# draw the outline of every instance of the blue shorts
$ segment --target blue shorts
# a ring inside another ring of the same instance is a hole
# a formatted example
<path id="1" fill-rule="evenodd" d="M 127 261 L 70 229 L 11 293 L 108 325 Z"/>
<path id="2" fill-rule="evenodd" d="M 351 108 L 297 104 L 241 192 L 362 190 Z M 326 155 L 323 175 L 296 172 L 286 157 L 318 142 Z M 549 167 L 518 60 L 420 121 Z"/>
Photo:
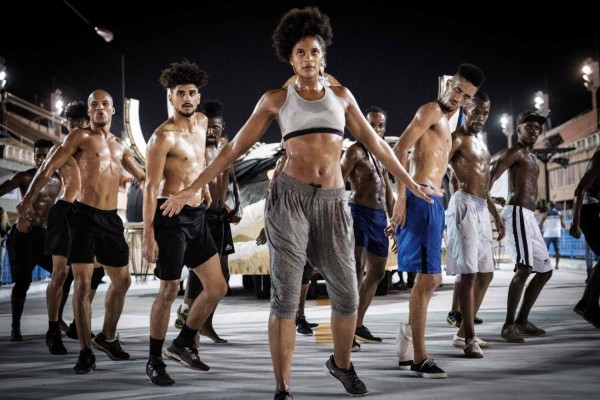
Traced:
<path id="1" fill-rule="evenodd" d="M 349 203 L 353 220 L 353 227 L 355 239 L 355 246 L 366 248 L 368 252 L 381 257 L 388 257 L 389 241 L 384 231 L 387 226 L 387 218 L 385 210 L 381 209 L 375 209 L 359 205 L 353 203 Z"/>
<path id="2" fill-rule="evenodd" d="M 428 274 L 434 274 L 441 273 L 442 240 L 445 222 L 445 216 L 442 198 L 432 196 L 434 203 L 430 204 L 417 197 L 411 192 L 407 190 L 406 211 L 406 225 L 397 231 L 398 257 L 398 271 L 413 272 Z"/>

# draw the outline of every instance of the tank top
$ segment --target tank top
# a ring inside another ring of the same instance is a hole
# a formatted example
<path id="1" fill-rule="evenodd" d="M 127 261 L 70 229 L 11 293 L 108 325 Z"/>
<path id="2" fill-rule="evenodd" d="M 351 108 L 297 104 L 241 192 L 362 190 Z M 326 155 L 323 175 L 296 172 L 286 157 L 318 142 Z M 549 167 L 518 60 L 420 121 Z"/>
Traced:
<path id="1" fill-rule="evenodd" d="M 345 111 L 342 105 L 333 92 L 328 86 L 324 85 L 325 93 L 324 97 L 318 100 L 310 101 L 302 99 L 296 91 L 293 84 L 289 84 L 287 91 L 287 98 L 280 110 L 279 117 L 279 123 L 284 141 L 294 137 L 315 133 L 327 133 L 336 134 L 343 137 L 345 124 Z"/>

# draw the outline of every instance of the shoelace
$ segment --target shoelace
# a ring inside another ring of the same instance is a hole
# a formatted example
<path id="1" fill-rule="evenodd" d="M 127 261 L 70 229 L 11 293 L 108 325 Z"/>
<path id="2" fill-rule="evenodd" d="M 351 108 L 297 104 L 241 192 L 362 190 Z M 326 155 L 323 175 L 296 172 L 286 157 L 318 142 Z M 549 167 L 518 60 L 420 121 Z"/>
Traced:
<path id="1" fill-rule="evenodd" d="M 185 347 L 185 349 L 186 351 L 191 353 L 191 358 L 195 360 L 200 360 L 200 359 L 197 348 L 195 347 Z"/>
<path id="2" fill-rule="evenodd" d="M 352 387 L 354 387 L 359 386 L 362 382 L 356 373 L 352 363 L 351 364 L 349 370 L 348 368 L 348 373 Z"/>
<path id="3" fill-rule="evenodd" d="M 164 362 L 160 361 L 154 364 L 153 363 L 153 368 L 157 373 L 158 376 L 161 376 L 166 374 L 166 366 Z"/>
<path id="4" fill-rule="evenodd" d="M 420 369 L 423 369 L 423 367 L 437 367 L 437 366 L 434 360 L 427 358 L 423 363 Z"/>

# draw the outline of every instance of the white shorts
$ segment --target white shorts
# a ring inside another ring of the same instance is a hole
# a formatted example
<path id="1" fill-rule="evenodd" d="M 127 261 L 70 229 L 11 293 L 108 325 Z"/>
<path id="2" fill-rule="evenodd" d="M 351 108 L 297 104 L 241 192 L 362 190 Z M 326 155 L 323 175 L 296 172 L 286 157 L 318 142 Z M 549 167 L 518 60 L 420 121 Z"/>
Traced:
<path id="1" fill-rule="evenodd" d="M 493 240 L 490 219 L 486 199 L 471 195 L 459 189 L 451 198 L 446 213 L 447 238 L 446 243 L 447 248 L 446 269 L 446 275 L 482 273 L 489 273 L 494 272 L 492 248 Z"/>
<path id="2" fill-rule="evenodd" d="M 506 205 L 501 212 L 501 216 L 505 225 L 506 238 L 505 236 L 507 255 L 515 262 L 515 271 L 518 266 L 524 266 L 531 267 L 533 272 L 542 273 L 548 272 L 553 269 L 549 258 L 548 250 L 544 241 L 533 211 L 519 206 Z"/>

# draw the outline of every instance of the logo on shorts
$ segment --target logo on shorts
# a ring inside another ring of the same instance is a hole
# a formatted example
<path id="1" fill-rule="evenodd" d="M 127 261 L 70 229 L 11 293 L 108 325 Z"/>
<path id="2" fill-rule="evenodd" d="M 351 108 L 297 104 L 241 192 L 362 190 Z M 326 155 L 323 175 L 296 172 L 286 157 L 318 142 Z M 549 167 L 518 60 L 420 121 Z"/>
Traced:
<path id="1" fill-rule="evenodd" d="M 231 244 L 227 244 L 225 248 L 225 251 L 228 251 L 233 249 L 232 245 Z"/>

